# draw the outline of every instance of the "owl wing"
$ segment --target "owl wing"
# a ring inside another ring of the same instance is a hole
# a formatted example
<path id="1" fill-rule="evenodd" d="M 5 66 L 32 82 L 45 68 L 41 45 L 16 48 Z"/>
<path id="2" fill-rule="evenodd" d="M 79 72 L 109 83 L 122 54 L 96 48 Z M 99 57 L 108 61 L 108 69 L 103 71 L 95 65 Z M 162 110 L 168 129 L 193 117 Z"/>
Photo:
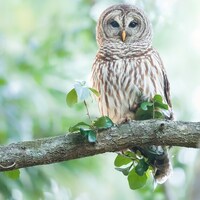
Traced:
<path id="1" fill-rule="evenodd" d="M 170 85 L 166 74 L 163 70 L 164 85 L 164 92 L 166 100 L 169 106 L 172 107 L 170 96 Z"/>
<path id="2" fill-rule="evenodd" d="M 134 75 L 135 75 L 134 79 L 137 80 L 138 78 L 138 81 L 136 81 L 135 85 L 139 87 L 141 93 L 140 102 L 147 100 L 145 99 L 150 99 L 154 97 L 154 95 L 159 94 L 161 95 L 165 103 L 169 105 L 169 110 L 163 110 L 164 114 L 165 115 L 167 119 L 172 119 L 172 106 L 170 98 L 170 84 L 168 80 L 166 72 L 161 58 L 159 54 L 156 50 L 152 48 L 145 54 L 139 59 L 141 60 L 137 66 L 137 61 L 136 63 Z"/>
<path id="3" fill-rule="evenodd" d="M 164 92 L 165 98 L 169 107 L 170 107 L 170 115 L 169 119 L 173 119 L 172 104 L 171 105 L 170 90 L 170 84 L 167 77 L 166 73 L 163 69 L 164 86 Z"/>
<path id="4" fill-rule="evenodd" d="M 172 106 L 170 94 L 170 84 L 168 80 L 167 74 L 165 69 L 161 58 L 159 54 L 155 49 L 153 54 L 157 56 L 156 57 L 157 59 L 162 72 L 161 71 L 162 75 L 160 74 L 162 76 L 163 82 L 163 99 L 164 97 L 167 104 L 168 104 L 169 108 L 167 112 L 163 111 L 166 115 L 165 115 L 167 119 L 173 119 L 173 115 Z"/>
<path id="5" fill-rule="evenodd" d="M 165 114 L 168 114 L 165 116 L 169 119 L 173 119 L 172 105 L 171 101 L 170 92 L 170 84 L 168 80 L 167 74 L 165 69 L 161 58 L 158 52 L 154 49 L 153 48 L 152 55 L 153 56 L 156 61 L 157 59 L 157 64 L 154 65 L 157 66 L 158 69 L 160 66 L 161 72 L 160 76 L 162 76 L 162 79 L 161 79 L 163 82 L 162 86 L 163 94 L 163 98 L 165 98 L 165 100 L 169 107 L 169 111 Z"/>

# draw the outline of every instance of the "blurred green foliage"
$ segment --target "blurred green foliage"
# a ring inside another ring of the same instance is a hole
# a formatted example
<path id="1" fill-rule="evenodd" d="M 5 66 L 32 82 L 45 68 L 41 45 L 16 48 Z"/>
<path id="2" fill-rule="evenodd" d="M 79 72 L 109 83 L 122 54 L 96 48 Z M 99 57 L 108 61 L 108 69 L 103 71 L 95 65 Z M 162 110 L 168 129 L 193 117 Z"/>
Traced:
<path id="1" fill-rule="evenodd" d="M 97 49 L 95 38 L 95 21 L 99 13 L 110 4 L 126 1 L 102 0 L 79 0 L 75 1 L 63 0 L 54 1 L 22 0 L 5 1 L 0 0 L 0 10 L 1 14 L 0 21 L 0 144 L 5 145 L 12 142 L 44 137 L 65 133 L 70 126 L 80 121 L 87 120 L 86 112 L 83 106 L 79 104 L 73 109 L 67 107 L 65 100 L 66 93 L 71 90 L 74 80 L 87 80 Z M 174 175 L 166 186 L 159 186 L 154 192 L 152 188 L 145 187 L 136 192 L 129 189 L 128 184 L 121 174 L 115 171 L 113 164 L 115 154 L 108 154 L 45 166 L 34 167 L 20 170 L 20 179 L 13 180 L 1 173 L 0 178 L 0 199 L 10 199 L 15 200 L 28 199 L 62 199 L 89 200 L 112 199 L 116 200 L 127 199 L 152 199 L 161 200 L 173 198 L 171 199 L 190 199 L 190 189 L 194 179 L 193 165 L 196 158 L 193 150 L 174 148 L 172 152 L 174 165 Z M 174 109 L 178 119 L 191 120 L 199 119 L 200 111 L 198 104 L 200 100 L 198 83 L 200 70 L 199 66 L 200 48 L 198 23 L 199 15 L 198 8 L 199 4 L 196 0 L 188 1 L 174 0 L 162 2 L 151 0 L 133 1 L 145 9 L 153 23 L 154 35 L 154 45 L 160 52 L 166 66 L 171 84 Z M 97 116 L 96 106 L 90 109 L 93 116 Z M 184 92 L 187 88 L 188 93 Z"/>

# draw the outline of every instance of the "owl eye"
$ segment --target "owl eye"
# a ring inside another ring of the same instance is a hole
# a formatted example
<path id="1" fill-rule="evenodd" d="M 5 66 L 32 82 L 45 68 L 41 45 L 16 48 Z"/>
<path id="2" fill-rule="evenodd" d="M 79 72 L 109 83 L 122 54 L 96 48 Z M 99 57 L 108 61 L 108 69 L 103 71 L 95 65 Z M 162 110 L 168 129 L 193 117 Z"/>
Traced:
<path id="1" fill-rule="evenodd" d="M 137 22 L 133 21 L 131 21 L 129 25 L 130 28 L 134 28 L 139 24 Z"/>
<path id="2" fill-rule="evenodd" d="M 118 28 L 119 26 L 118 22 L 114 20 L 110 23 L 113 28 Z"/>

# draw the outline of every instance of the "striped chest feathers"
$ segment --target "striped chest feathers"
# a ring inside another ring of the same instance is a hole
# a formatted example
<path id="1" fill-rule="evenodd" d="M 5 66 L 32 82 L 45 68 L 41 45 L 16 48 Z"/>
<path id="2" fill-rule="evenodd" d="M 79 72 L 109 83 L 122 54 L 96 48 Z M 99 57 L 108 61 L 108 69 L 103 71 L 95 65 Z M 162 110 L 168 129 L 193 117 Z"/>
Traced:
<path id="1" fill-rule="evenodd" d="M 99 108 L 102 115 L 106 115 L 110 117 L 114 122 L 118 122 L 122 118 L 123 118 L 129 114 L 133 120 L 135 115 L 130 111 L 133 107 L 142 101 L 152 98 L 155 94 L 159 94 L 164 96 L 164 87 L 163 68 L 162 63 L 160 59 L 156 59 L 151 56 L 141 56 L 139 57 L 121 59 L 110 61 L 103 61 L 97 59 L 93 66 L 92 75 L 92 87 L 96 88 L 100 92 L 100 96 L 98 100 L 99 104 Z"/>
<path id="2" fill-rule="evenodd" d="M 128 95 L 128 99 L 132 96 L 131 94 L 145 97 L 146 98 L 152 98 L 156 94 L 163 95 L 164 89 L 163 91 L 164 85 L 163 74 L 162 69 L 163 71 L 163 66 L 161 61 L 159 57 L 146 55 L 138 57 L 122 59 L 111 61 L 105 61 L 95 62 L 93 69 L 93 76 L 96 75 L 96 77 L 93 81 L 94 87 L 98 89 L 101 94 L 106 94 L 112 96 L 113 91 L 122 91 L 122 96 L 124 93 L 124 97 Z"/>

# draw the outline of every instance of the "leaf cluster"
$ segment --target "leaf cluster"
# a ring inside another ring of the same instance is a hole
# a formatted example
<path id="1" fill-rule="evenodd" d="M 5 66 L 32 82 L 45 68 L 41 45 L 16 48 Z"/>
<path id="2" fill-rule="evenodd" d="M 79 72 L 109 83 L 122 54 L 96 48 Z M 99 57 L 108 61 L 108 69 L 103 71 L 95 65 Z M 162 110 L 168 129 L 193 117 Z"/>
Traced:
<path id="1" fill-rule="evenodd" d="M 137 109 L 135 119 L 138 120 L 156 119 L 163 119 L 165 118 L 163 110 L 168 110 L 168 105 L 163 102 L 163 99 L 161 95 L 157 94 L 153 97 L 153 99 L 149 101 L 145 101 L 141 103 L 139 108 Z"/>
<path id="2" fill-rule="evenodd" d="M 96 135 L 97 131 L 101 129 L 105 129 L 109 128 L 113 126 L 113 121 L 112 123 L 111 119 L 106 116 L 101 116 L 103 117 L 98 118 L 95 120 L 90 124 L 84 122 L 80 122 L 69 128 L 69 131 L 72 132 L 78 131 L 86 137 L 87 137 L 88 141 L 92 143 L 95 142 L 96 142 Z"/>
<path id="3" fill-rule="evenodd" d="M 87 136 L 88 141 L 92 143 L 96 142 L 96 134 L 99 129 L 104 129 L 109 128 L 114 125 L 109 117 L 105 116 L 100 117 L 93 121 L 91 120 L 87 106 L 86 100 L 92 93 L 98 97 L 100 94 L 94 89 L 86 86 L 84 82 L 77 82 L 72 90 L 67 94 L 66 99 L 68 106 L 72 106 L 80 101 L 82 101 L 86 107 L 88 116 L 90 120 L 90 123 L 80 122 L 69 128 L 70 132 L 80 131 L 86 138 Z M 128 151 L 123 152 L 117 155 L 115 159 L 114 164 L 117 170 L 123 173 L 127 177 L 130 188 L 134 190 L 141 188 L 145 185 L 151 173 L 154 169 L 152 168 L 150 160 L 148 160 L 152 158 L 147 158 L 142 155 L 140 151 L 137 150 L 136 152 Z M 168 105 L 164 103 L 161 95 L 156 94 L 150 101 L 146 101 L 142 102 L 136 112 L 136 120 L 159 119 L 165 118 L 163 110 L 168 110 Z"/>
<path id="4" fill-rule="evenodd" d="M 148 164 L 148 160 L 145 157 L 144 158 L 138 150 L 136 153 L 131 151 L 127 151 L 117 155 L 116 159 L 115 157 L 114 165 L 116 166 L 116 170 L 117 170 L 123 173 L 127 177 L 129 185 L 130 188 L 134 190 L 138 189 L 144 186 L 146 183 L 149 176 L 149 170 L 151 170 L 151 166 Z"/>
<path id="5" fill-rule="evenodd" d="M 109 117 L 105 116 L 100 117 L 95 120 L 91 120 L 86 101 L 91 95 L 91 93 L 99 97 L 100 95 L 96 89 L 89 87 L 86 86 L 86 82 L 84 81 L 74 83 L 74 88 L 67 94 L 66 99 L 67 105 L 70 106 L 70 107 L 79 102 L 83 102 L 87 110 L 87 114 L 90 120 L 90 123 L 83 122 L 79 122 L 73 126 L 69 128 L 69 131 L 72 132 L 78 131 L 86 137 L 87 137 L 88 141 L 92 143 L 96 142 L 96 134 L 98 130 L 102 129 L 106 129 L 111 127 L 112 125 L 113 127 L 113 123 Z"/>
<path id="6" fill-rule="evenodd" d="M 116 167 L 116 169 L 124 174 L 128 179 L 129 187 L 134 190 L 141 188 L 145 186 L 150 174 L 152 173 L 153 169 L 151 165 L 150 157 L 148 158 L 144 157 L 139 151 L 134 152 L 128 151 L 125 152 L 117 155 L 117 156 L 114 163 Z M 156 94 L 153 98 L 152 100 L 142 102 L 136 112 L 136 120 L 158 119 L 164 119 L 165 117 L 163 111 L 163 110 L 167 111 L 168 109 L 168 105 L 164 103 L 161 95 Z M 121 167 L 124 166 L 126 167 Z"/>

